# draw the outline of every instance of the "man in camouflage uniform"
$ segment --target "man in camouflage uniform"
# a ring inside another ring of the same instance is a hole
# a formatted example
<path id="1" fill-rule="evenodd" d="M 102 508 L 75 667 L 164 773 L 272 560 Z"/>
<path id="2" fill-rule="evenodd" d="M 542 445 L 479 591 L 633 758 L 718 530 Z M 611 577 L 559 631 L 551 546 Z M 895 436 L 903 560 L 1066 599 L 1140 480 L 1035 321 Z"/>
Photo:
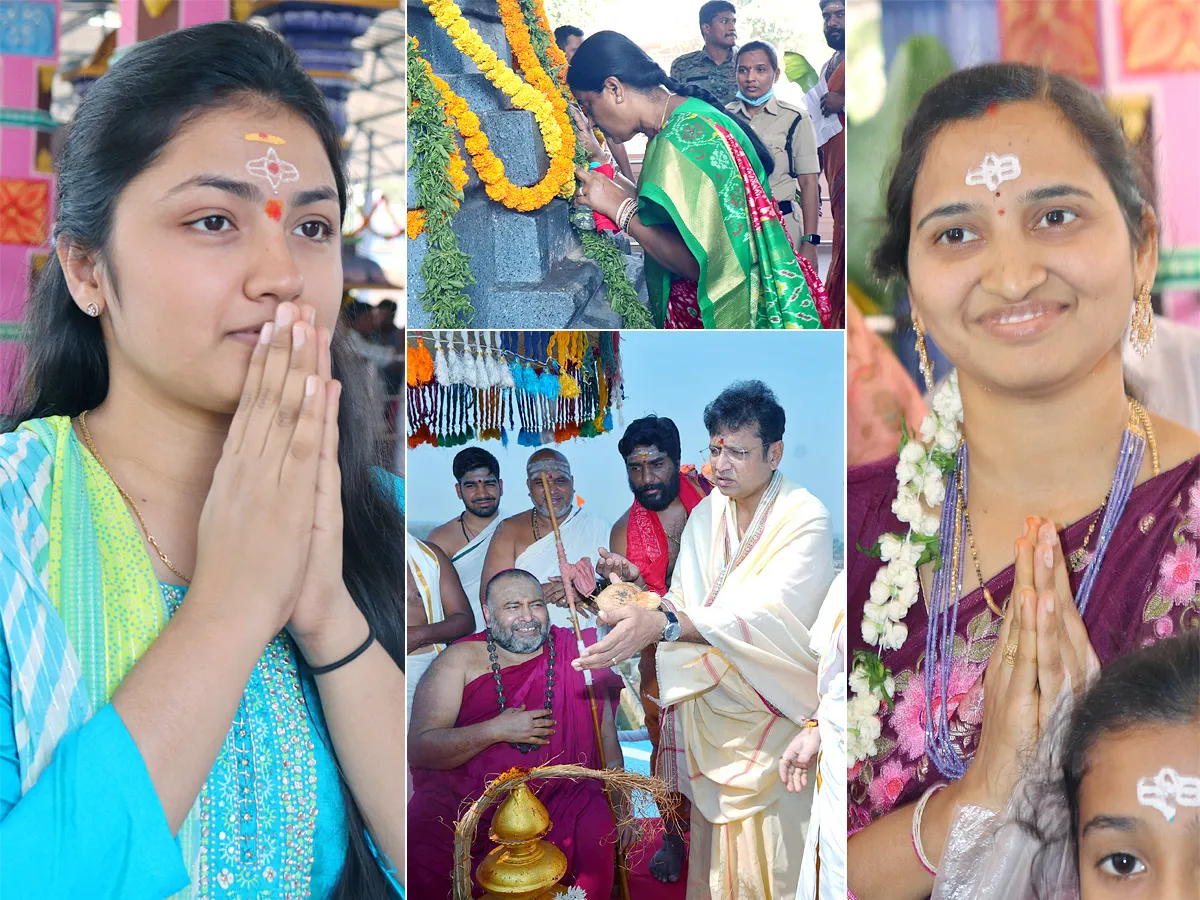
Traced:
<path id="1" fill-rule="evenodd" d="M 722 105 L 732 103 L 738 91 L 736 76 L 736 18 L 734 5 L 726 0 L 710 0 L 702 5 L 699 12 L 700 29 L 705 41 L 704 49 L 680 56 L 671 63 L 670 77 L 685 84 L 703 88 L 715 95 Z"/>

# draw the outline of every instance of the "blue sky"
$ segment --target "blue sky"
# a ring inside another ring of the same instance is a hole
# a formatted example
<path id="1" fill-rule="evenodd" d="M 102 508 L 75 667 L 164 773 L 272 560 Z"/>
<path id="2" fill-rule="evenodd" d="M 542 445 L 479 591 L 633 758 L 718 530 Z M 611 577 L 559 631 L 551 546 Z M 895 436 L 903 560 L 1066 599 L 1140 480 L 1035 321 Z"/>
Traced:
<path id="1" fill-rule="evenodd" d="M 759 378 L 774 390 L 786 412 L 783 472 L 817 496 L 830 511 L 835 536 L 844 536 L 845 496 L 845 419 L 844 338 L 842 332 L 680 332 L 622 332 L 621 351 L 625 381 L 624 424 L 649 413 L 672 417 L 680 431 L 684 462 L 696 463 L 709 438 L 702 422 L 703 407 L 733 381 Z M 631 498 L 617 444 L 623 429 L 617 421 L 613 432 L 595 438 L 577 439 L 558 446 L 571 462 L 578 495 L 584 498 L 587 509 L 612 523 L 630 506 Z M 462 447 L 440 449 L 424 445 L 407 453 L 406 472 L 408 518 L 414 531 L 422 534 L 421 523 L 441 523 L 459 514 L 463 508 L 455 493 L 451 463 Z M 505 487 L 501 510 L 507 516 L 530 507 L 524 483 L 524 465 L 534 448 L 518 447 L 514 439 L 506 449 L 498 440 L 481 444 L 499 459 Z"/>

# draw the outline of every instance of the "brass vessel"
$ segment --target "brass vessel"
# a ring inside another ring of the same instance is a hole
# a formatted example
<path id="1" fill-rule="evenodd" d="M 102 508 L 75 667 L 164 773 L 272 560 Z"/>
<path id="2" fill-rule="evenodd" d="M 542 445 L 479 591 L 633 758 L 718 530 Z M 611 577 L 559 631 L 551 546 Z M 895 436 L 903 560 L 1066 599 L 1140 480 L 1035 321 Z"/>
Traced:
<path id="1" fill-rule="evenodd" d="M 498 846 L 489 853 L 476 872 L 477 884 L 486 891 L 483 900 L 552 900 L 560 891 L 559 881 L 567 872 L 567 862 L 563 853 L 551 843 L 542 839 L 552 826 L 547 810 L 524 783 L 508 793 L 493 818 L 489 836 Z"/>

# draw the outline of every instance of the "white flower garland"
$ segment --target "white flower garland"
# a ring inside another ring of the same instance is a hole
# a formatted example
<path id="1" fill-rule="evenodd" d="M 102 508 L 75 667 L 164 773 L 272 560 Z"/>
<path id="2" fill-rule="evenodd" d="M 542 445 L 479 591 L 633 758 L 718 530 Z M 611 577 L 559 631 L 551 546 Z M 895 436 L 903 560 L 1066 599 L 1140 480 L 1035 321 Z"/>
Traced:
<path id="1" fill-rule="evenodd" d="M 863 640 L 881 651 L 901 649 L 909 633 L 903 619 L 919 594 L 918 568 L 926 562 L 939 559 L 938 516 L 929 511 L 945 499 L 945 479 L 953 469 L 955 456 L 961 440 L 962 407 L 957 372 L 953 372 L 933 397 L 933 408 L 920 425 L 921 440 L 903 434 L 896 470 L 898 489 L 891 511 L 910 528 L 905 536 L 886 532 L 868 554 L 879 557 L 885 564 L 875 575 L 861 625 Z M 848 752 L 853 763 L 876 755 L 882 724 L 878 713 L 882 705 L 892 706 L 895 686 L 891 671 L 882 661 L 877 651 L 857 651 L 848 680 L 852 695 L 847 705 Z"/>

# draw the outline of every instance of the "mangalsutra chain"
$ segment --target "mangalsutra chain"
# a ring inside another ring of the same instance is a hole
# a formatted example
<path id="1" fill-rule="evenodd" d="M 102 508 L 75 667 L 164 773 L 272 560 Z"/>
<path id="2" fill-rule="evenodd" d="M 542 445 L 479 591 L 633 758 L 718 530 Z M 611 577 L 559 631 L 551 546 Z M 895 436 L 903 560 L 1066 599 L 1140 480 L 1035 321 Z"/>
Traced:
<path id="1" fill-rule="evenodd" d="M 953 590 L 953 595 L 956 599 L 961 595 L 962 587 L 962 582 L 959 563 L 962 549 L 962 528 L 965 517 L 965 508 L 963 486 L 960 470 L 956 470 L 957 490 L 955 524 L 952 546 L 951 564 L 952 568 L 950 577 Z"/>
<path id="2" fill-rule="evenodd" d="M 502 682 L 502 678 L 494 638 L 489 628 L 486 633 L 487 647 L 491 669 L 496 688 L 498 703 L 501 712 L 506 710 L 506 701 Z M 546 680 L 547 686 L 543 708 L 548 712 L 552 712 L 556 654 L 556 647 L 551 635 L 547 639 L 549 644 Z M 536 749 L 538 745 L 516 742 L 509 742 L 512 747 L 522 753 L 526 754 Z"/>
<path id="3" fill-rule="evenodd" d="M 190 585 L 191 579 L 180 571 L 165 554 L 149 530 L 143 517 L 132 497 L 126 492 L 115 478 L 99 454 L 94 444 L 86 423 L 87 410 L 80 414 L 79 419 L 80 430 L 89 451 L 106 475 L 113 483 L 120 495 L 132 510 L 148 542 L 169 570 L 186 583 Z"/>
<path id="4" fill-rule="evenodd" d="M 961 508 L 961 517 L 966 535 L 976 575 L 986 603 L 991 611 L 997 615 L 1003 617 L 1003 610 L 997 606 L 983 578 L 980 564 L 978 558 L 970 522 L 968 507 L 964 498 L 963 482 L 961 468 L 956 468 L 955 474 L 958 497 L 957 501 Z"/>

